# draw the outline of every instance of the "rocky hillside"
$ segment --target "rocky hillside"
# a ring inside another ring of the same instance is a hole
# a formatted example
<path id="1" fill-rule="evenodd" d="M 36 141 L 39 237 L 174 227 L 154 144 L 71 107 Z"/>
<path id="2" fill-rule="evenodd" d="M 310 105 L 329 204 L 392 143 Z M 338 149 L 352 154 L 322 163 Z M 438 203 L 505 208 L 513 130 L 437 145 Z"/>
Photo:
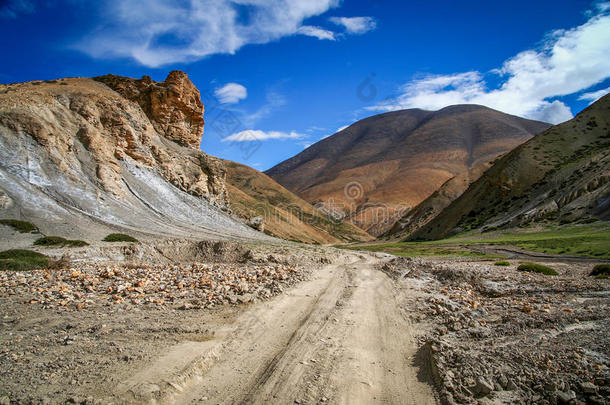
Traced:
<path id="1" fill-rule="evenodd" d="M 308 243 L 323 244 L 371 240 L 372 237 L 352 224 L 332 219 L 308 203 L 287 190 L 265 174 L 247 166 L 229 161 L 224 161 L 227 171 L 226 181 L 231 211 L 251 223 L 251 226 L 259 228 L 270 235 L 285 239 Z"/>
<path id="2" fill-rule="evenodd" d="M 501 158 L 436 218 L 411 235 L 412 239 L 437 239 L 472 229 L 488 230 L 498 228 L 521 226 L 535 222 L 565 223 L 594 221 L 598 219 L 610 219 L 610 96 L 606 95 L 571 120 L 550 128 Z"/>
<path id="3" fill-rule="evenodd" d="M 469 170 L 459 174 L 445 182 L 440 188 L 397 221 L 388 232 L 381 236 L 386 239 L 404 239 L 431 221 L 456 199 L 491 166 L 492 162 L 486 162 L 478 165 Z"/>
<path id="4" fill-rule="evenodd" d="M 199 148 L 203 131 L 203 106 L 198 91 L 184 72 L 172 71 L 164 82 L 156 82 L 145 76 L 139 80 L 111 75 L 94 78 L 74 78 L 0 86 L 0 217 L 22 219 L 33 222 L 46 234 L 94 239 L 111 230 L 121 229 L 146 234 L 197 237 L 206 236 L 265 238 L 263 234 L 256 232 L 223 212 L 228 208 L 224 166 L 221 161 L 202 152 Z"/>
<path id="5" fill-rule="evenodd" d="M 481 165 L 512 149 L 547 128 L 549 124 L 523 119 L 477 105 L 457 105 L 437 111 L 413 109 L 382 114 L 359 121 L 344 130 L 313 145 L 294 157 L 265 172 L 285 187 L 313 204 L 323 204 L 333 215 L 345 215 L 354 223 L 373 235 L 380 235 L 386 231 L 411 208 L 423 201 L 449 179 Z"/>

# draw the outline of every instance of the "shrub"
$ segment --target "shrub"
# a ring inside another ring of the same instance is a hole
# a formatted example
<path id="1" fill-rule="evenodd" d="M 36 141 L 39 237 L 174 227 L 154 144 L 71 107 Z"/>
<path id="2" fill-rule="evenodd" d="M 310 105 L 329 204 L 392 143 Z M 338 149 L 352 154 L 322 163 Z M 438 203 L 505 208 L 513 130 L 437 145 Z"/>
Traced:
<path id="1" fill-rule="evenodd" d="M 42 246 L 62 246 L 76 247 L 87 246 L 88 244 L 87 242 L 80 240 L 69 240 L 62 237 L 56 236 L 46 236 L 36 240 L 33 245 Z"/>
<path id="2" fill-rule="evenodd" d="M 598 264 L 593 267 L 593 269 L 589 275 L 592 276 L 599 276 L 606 277 L 610 276 L 610 264 Z"/>
<path id="3" fill-rule="evenodd" d="M 552 268 L 537 263 L 525 262 L 518 266 L 517 270 L 523 272 L 530 272 L 541 273 L 547 275 L 558 275 L 557 271 Z"/>
<path id="4" fill-rule="evenodd" d="M 33 232 L 38 230 L 36 226 L 29 222 L 12 219 L 1 219 L 0 224 L 10 226 L 16 230 L 22 233 L 28 233 Z"/>
<path id="5" fill-rule="evenodd" d="M 4 270 L 23 271 L 47 267 L 49 263 L 49 259 L 44 255 L 40 253 L 27 250 L 14 249 L 0 252 L 0 270 Z"/>
<path id="6" fill-rule="evenodd" d="M 496 266 L 510 266 L 510 262 L 506 261 L 498 261 L 493 264 Z"/>
<path id="7" fill-rule="evenodd" d="M 113 233 L 106 236 L 103 240 L 103 241 L 108 242 L 138 242 L 138 240 L 128 235 L 124 234 L 117 233 Z"/>

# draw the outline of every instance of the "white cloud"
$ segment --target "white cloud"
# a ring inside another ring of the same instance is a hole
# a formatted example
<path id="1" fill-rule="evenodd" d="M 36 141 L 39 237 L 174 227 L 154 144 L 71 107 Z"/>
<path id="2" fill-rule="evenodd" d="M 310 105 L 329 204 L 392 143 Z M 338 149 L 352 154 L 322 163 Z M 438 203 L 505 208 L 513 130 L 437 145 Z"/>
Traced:
<path id="1" fill-rule="evenodd" d="M 336 132 L 338 132 L 342 131 L 350 126 L 351 125 L 346 125 L 344 126 L 343 126 L 339 128 L 338 128 Z"/>
<path id="2" fill-rule="evenodd" d="M 307 141 L 302 141 L 304 142 L 299 142 L 299 146 L 300 145 L 304 148 L 302 149 L 306 149 L 309 148 L 312 144 L 313 146 L 313 142 Z"/>
<path id="3" fill-rule="evenodd" d="M 330 40 L 335 41 L 335 33 L 332 31 L 324 29 L 319 27 L 313 26 L 301 26 L 297 31 L 298 34 L 314 37 L 320 40 Z"/>
<path id="4" fill-rule="evenodd" d="M 607 94 L 610 93 L 610 87 L 608 88 L 597 91 L 585 93 L 580 96 L 579 96 L 578 100 L 580 100 L 594 102 L 596 101 Z"/>
<path id="5" fill-rule="evenodd" d="M 573 117 L 572 113 L 569 107 L 562 102 L 558 100 L 554 100 L 554 101 L 542 107 L 537 113 L 535 119 L 545 122 L 554 123 L 554 124 L 563 122 L 568 120 Z"/>
<path id="6" fill-rule="evenodd" d="M 244 126 L 248 127 L 252 127 L 256 125 L 259 121 L 271 114 L 280 107 L 286 104 L 286 98 L 282 95 L 274 91 L 268 91 L 266 94 L 266 103 L 262 105 L 259 109 L 252 113 L 242 115 Z"/>
<path id="7" fill-rule="evenodd" d="M 233 54 L 246 44 L 262 44 L 298 33 L 305 19 L 322 14 L 339 4 L 341 0 L 187 0 L 178 2 L 170 0 L 109 0 L 101 19 L 101 25 L 75 47 L 94 57 L 102 58 L 117 57 L 132 58 L 145 66 L 156 67 L 170 63 L 195 61 L 213 54 Z"/>
<path id="8" fill-rule="evenodd" d="M 330 21 L 337 25 L 343 26 L 348 34 L 363 34 L 370 31 L 374 30 L 376 27 L 376 21 L 371 17 L 331 17 Z"/>
<path id="9" fill-rule="evenodd" d="M 485 105 L 509 113 L 554 123 L 558 123 L 571 118 L 572 114 L 567 106 L 554 98 L 579 92 L 610 78 L 610 15 L 599 15 L 591 18 L 587 23 L 570 30 L 559 30 L 550 34 L 541 48 L 537 50 L 527 50 L 506 61 L 501 68 L 491 72 L 500 76 L 501 83 L 498 87 L 489 89 L 482 73 L 474 71 L 447 75 L 433 75 L 415 80 L 402 86 L 399 94 L 367 109 L 379 111 L 389 111 L 407 108 L 439 109 L 452 104 L 471 103 Z"/>
<path id="10" fill-rule="evenodd" d="M 227 83 L 227 84 L 215 90 L 215 94 L 216 96 L 222 104 L 234 104 L 239 102 L 239 101 L 247 98 L 247 89 L 243 85 L 236 83 Z"/>
<path id="11" fill-rule="evenodd" d="M 231 141 L 236 142 L 240 142 L 259 141 L 271 139 L 300 139 L 305 137 L 305 136 L 294 131 L 288 133 L 279 131 L 246 130 L 233 134 L 222 139 L 223 142 Z"/>
<path id="12" fill-rule="evenodd" d="M 596 4 L 596 8 L 601 12 L 605 12 L 610 10 L 610 1 L 598 1 Z"/>

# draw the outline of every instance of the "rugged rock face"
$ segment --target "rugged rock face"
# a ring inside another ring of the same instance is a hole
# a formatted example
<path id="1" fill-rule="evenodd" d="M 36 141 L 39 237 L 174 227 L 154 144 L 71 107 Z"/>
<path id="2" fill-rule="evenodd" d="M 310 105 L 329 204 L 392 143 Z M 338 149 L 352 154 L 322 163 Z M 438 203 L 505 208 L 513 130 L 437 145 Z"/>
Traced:
<path id="1" fill-rule="evenodd" d="M 65 215 L 65 210 L 75 210 L 80 218 L 84 214 L 90 220 L 142 229 L 182 235 L 185 228 L 201 228 L 205 223 L 207 230 L 222 230 L 221 223 L 228 221 L 225 230 L 234 226 L 252 231 L 212 208 L 228 209 L 225 181 L 225 168 L 222 161 L 199 150 L 203 128 L 203 106 L 197 89 L 184 73 L 175 71 L 169 74 L 165 82 L 154 82 L 147 77 L 139 80 L 110 75 L 94 79 L 74 78 L 53 81 L 0 85 L 0 187 L 4 194 L 2 206 L 13 206 L 0 212 L 0 216 L 58 220 Z"/>
<path id="2" fill-rule="evenodd" d="M 149 76 L 144 76 L 141 80 L 112 75 L 100 76 L 93 79 L 103 83 L 117 92 L 125 98 L 138 104 L 148 117 L 157 132 L 183 146 L 199 148 L 204 130 L 204 121 L 203 117 L 204 107 L 200 98 L 200 92 L 189 79 L 186 73 L 179 71 L 171 71 L 164 82 L 153 82 Z"/>

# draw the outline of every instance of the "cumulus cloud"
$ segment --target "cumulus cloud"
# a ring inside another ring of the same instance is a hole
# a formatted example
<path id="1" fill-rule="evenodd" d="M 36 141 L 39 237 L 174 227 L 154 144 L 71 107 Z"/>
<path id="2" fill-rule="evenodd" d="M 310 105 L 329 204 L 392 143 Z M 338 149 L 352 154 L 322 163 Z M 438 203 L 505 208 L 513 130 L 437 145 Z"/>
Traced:
<path id="1" fill-rule="evenodd" d="M 298 34 L 314 37 L 321 40 L 335 40 L 335 33 L 332 31 L 324 29 L 319 27 L 313 26 L 301 26 L 297 31 Z"/>
<path id="2" fill-rule="evenodd" d="M 223 104 L 234 104 L 239 102 L 239 101 L 247 98 L 247 89 L 243 85 L 236 83 L 227 83 L 227 84 L 215 90 L 215 95 L 219 100 Z"/>
<path id="3" fill-rule="evenodd" d="M 610 87 L 608 88 L 592 92 L 584 93 L 583 94 L 579 96 L 578 100 L 587 101 L 591 102 L 591 103 L 596 101 L 607 94 L 610 93 Z"/>
<path id="4" fill-rule="evenodd" d="M 572 113 L 566 105 L 555 98 L 576 93 L 600 83 L 610 76 L 610 16 L 603 14 L 592 17 L 587 23 L 569 30 L 558 30 L 550 34 L 539 49 L 524 51 L 506 61 L 501 68 L 494 70 L 490 74 L 499 75 L 500 83 L 496 88 L 488 88 L 484 75 L 480 72 L 475 71 L 445 75 L 431 75 L 409 82 L 400 88 L 398 94 L 366 109 L 380 111 L 389 111 L 407 108 L 439 109 L 452 104 L 470 103 L 483 105 L 513 114 L 554 123 L 558 123 L 572 118 Z"/>
<path id="5" fill-rule="evenodd" d="M 271 139 L 300 139 L 305 137 L 305 136 L 294 131 L 289 132 L 273 131 L 251 130 L 246 130 L 233 134 L 222 139 L 223 142 L 231 141 L 236 142 L 240 142 L 261 141 Z"/>
<path id="6" fill-rule="evenodd" d="M 344 27 L 347 33 L 352 34 L 363 34 L 370 31 L 374 30 L 376 27 L 376 21 L 371 17 L 331 17 L 330 21 L 337 25 Z"/>
<path id="7" fill-rule="evenodd" d="M 170 0 L 108 0 L 100 26 L 75 47 L 97 58 L 118 57 L 132 58 L 145 66 L 156 67 L 170 63 L 195 61 L 213 54 L 233 54 L 246 44 L 262 44 L 298 33 L 307 18 L 323 14 L 330 9 L 339 5 L 340 0 L 187 0 L 178 2 Z"/>

